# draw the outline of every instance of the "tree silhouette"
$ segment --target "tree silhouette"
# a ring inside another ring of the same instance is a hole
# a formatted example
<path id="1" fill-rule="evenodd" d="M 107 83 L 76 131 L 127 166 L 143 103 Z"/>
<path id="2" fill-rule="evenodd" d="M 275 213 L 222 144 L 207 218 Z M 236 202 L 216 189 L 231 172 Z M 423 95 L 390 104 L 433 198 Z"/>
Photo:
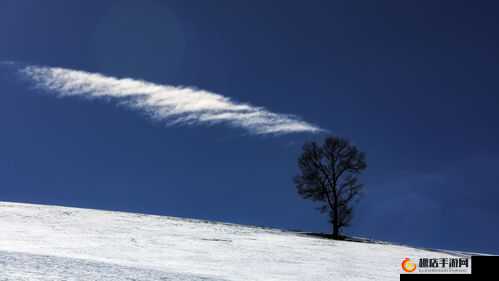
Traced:
<path id="1" fill-rule="evenodd" d="M 367 166 L 364 153 L 359 151 L 356 147 L 343 138 L 331 136 L 327 138 L 322 146 L 312 141 L 304 143 L 302 153 L 298 160 L 298 165 L 300 170 L 300 174 L 295 176 L 294 180 L 298 193 L 304 198 L 314 201 L 321 202 L 322 206 L 318 209 L 323 213 L 328 212 L 333 228 L 332 235 L 334 239 L 340 238 L 340 232 L 342 228 L 349 225 L 352 217 L 352 203 L 359 196 L 363 186 L 359 181 L 358 176 Z"/>

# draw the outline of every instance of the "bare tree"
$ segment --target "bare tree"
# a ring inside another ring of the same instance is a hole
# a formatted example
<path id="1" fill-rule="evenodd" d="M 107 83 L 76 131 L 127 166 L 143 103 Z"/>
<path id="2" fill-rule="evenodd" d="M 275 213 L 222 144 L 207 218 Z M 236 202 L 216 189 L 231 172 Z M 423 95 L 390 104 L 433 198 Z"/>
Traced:
<path id="1" fill-rule="evenodd" d="M 294 180 L 298 193 L 304 198 L 319 202 L 323 205 L 318 209 L 323 213 L 328 212 L 333 228 L 332 234 L 334 239 L 338 239 L 342 228 L 349 225 L 352 217 L 352 203 L 359 196 L 363 186 L 359 181 L 358 176 L 367 166 L 364 153 L 360 151 L 346 140 L 338 137 L 331 136 L 327 138 L 322 146 L 312 141 L 304 144 L 302 153 L 298 160 L 298 165 L 300 170 L 300 174 L 295 176 Z"/>

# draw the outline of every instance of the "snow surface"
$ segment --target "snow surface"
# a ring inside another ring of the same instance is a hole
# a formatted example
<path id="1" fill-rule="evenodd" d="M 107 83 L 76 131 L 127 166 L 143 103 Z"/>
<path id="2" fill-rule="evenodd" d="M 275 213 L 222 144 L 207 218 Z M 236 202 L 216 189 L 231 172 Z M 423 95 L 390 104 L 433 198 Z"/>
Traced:
<path id="1" fill-rule="evenodd" d="M 400 264 L 405 257 L 449 257 L 449 253 L 422 250 L 403 246 L 330 240 L 287 231 L 171 217 L 41 205 L 0 202 L 0 281 L 15 280 L 102 280 L 106 281 L 127 280 L 183 280 L 187 281 L 244 280 L 322 281 L 327 280 L 399 280 Z"/>

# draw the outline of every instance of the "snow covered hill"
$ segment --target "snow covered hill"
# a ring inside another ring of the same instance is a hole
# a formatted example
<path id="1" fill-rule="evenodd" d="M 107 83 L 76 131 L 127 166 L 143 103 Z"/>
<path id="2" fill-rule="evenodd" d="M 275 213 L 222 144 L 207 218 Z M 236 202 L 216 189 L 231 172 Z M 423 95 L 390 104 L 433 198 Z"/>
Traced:
<path id="1" fill-rule="evenodd" d="M 53 206 L 0 202 L 0 280 L 100 280 L 104 281 L 119 280 L 202 280 L 207 281 L 222 280 L 282 280 L 286 281 L 363 280 L 399 280 L 400 264 L 404 257 L 443 257 L 449 254 L 421 250 L 402 246 L 329 240 L 286 231 L 170 217 Z"/>

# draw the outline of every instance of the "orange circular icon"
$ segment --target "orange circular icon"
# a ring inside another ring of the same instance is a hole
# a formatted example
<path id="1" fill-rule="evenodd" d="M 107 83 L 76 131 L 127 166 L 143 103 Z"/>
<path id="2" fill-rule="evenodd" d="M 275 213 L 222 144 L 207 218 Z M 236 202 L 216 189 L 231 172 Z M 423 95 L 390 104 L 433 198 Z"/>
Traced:
<path id="1" fill-rule="evenodd" d="M 416 264 L 409 258 L 405 258 L 402 263 L 401 265 L 403 270 L 406 272 L 414 272 L 416 269 Z"/>

